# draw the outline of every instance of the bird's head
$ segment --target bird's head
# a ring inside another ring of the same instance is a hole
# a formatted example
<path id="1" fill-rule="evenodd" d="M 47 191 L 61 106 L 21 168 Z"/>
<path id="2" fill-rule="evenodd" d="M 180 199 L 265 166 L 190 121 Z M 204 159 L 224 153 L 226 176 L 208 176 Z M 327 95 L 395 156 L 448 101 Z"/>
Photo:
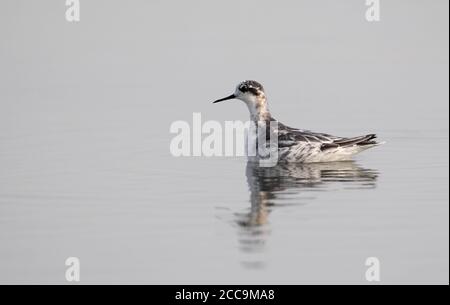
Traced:
<path id="1" fill-rule="evenodd" d="M 264 113 L 268 112 L 266 98 L 263 86 L 259 83 L 255 81 L 251 80 L 247 80 L 242 82 L 237 85 L 234 93 L 224 98 L 215 101 L 212 103 L 216 103 L 228 100 L 234 99 L 238 99 L 244 102 L 248 107 L 252 116 L 259 116 Z"/>

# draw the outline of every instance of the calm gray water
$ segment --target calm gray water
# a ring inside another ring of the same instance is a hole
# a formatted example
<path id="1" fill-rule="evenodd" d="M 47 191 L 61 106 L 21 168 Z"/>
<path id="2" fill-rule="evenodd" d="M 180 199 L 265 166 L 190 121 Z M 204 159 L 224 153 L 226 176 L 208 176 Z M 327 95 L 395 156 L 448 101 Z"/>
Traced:
<path id="1" fill-rule="evenodd" d="M 376 256 L 381 262 L 381 283 L 449 283 L 449 261 L 448 1 L 382 1 L 381 22 L 369 23 L 364 19 L 365 1 L 295 1 L 278 4 L 258 1 L 211 3 L 207 1 L 179 2 L 153 1 L 81 1 L 81 21 L 75 25 L 64 21 L 65 2 L 5 0 L 0 5 L 0 283 L 65 283 L 66 257 L 75 256 L 81 260 L 81 283 L 109 283 L 190 284 L 196 283 L 259 284 L 350 283 L 365 284 L 366 258 Z M 240 158 L 173 157 L 170 153 L 170 124 L 176 120 L 192 121 L 192 112 L 201 112 L 203 120 L 246 120 L 247 108 L 238 101 L 214 105 L 210 101 L 231 93 L 236 83 L 244 79 L 256 79 L 265 85 L 273 115 L 288 125 L 346 136 L 375 132 L 386 144 L 362 154 L 354 162 L 258 168 Z"/>

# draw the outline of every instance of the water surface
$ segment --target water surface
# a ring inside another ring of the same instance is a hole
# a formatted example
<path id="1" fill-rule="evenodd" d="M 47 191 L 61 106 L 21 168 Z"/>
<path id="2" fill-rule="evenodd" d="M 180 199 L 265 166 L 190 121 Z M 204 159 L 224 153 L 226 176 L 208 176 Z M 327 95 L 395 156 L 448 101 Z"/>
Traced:
<path id="1" fill-rule="evenodd" d="M 0 283 L 65 283 L 65 259 L 71 255 L 80 258 L 82 283 L 131 283 L 168 284 L 217 283 L 239 284 L 365 283 L 365 258 L 375 256 L 381 261 L 381 283 L 448 283 L 449 231 L 448 162 L 449 150 L 448 107 L 448 1 L 383 1 L 382 21 L 374 25 L 364 20 L 364 1 L 293 1 L 281 6 L 259 1 L 213 3 L 198 0 L 198 4 L 155 2 L 83 1 L 80 24 L 68 24 L 64 19 L 64 2 L 6 0 L 0 6 Z M 282 165 L 272 168 L 259 168 L 241 158 L 174 158 L 170 153 L 170 124 L 176 120 L 192 121 L 192 112 L 201 112 L 203 120 L 247 120 L 247 109 L 237 102 L 212 105 L 210 101 L 231 93 L 236 83 L 249 77 L 264 83 L 274 117 L 291 126 L 350 137 L 375 131 L 386 144 L 357 156 L 355 162 L 303 165 Z M 248 12 L 261 17 L 249 20 Z"/>

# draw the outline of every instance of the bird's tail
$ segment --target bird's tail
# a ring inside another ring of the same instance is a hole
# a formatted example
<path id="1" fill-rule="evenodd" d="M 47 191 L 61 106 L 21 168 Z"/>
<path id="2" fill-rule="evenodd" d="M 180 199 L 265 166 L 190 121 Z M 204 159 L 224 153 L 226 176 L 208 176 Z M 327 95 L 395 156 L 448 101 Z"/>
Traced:
<path id="1" fill-rule="evenodd" d="M 377 134 L 370 134 L 366 135 L 352 138 L 348 138 L 336 141 L 335 143 L 342 147 L 354 146 L 355 145 L 362 147 L 367 146 L 367 148 L 374 146 L 380 145 L 385 143 L 376 141 L 377 136 L 375 135 Z"/>

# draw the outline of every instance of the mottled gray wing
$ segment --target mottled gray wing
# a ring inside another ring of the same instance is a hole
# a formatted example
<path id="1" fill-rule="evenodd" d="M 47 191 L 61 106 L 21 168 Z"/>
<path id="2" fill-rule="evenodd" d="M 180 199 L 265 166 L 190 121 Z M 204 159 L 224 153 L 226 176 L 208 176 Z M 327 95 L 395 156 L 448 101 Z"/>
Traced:
<path id="1" fill-rule="evenodd" d="M 324 150 L 332 148 L 343 147 L 355 145 L 367 145 L 376 144 L 376 141 L 372 140 L 376 138 L 376 135 L 372 134 L 356 137 L 351 138 L 339 137 L 324 133 L 320 133 L 292 128 L 278 122 L 278 144 L 280 148 L 285 147 L 289 147 L 298 144 L 302 142 L 307 143 L 312 145 L 316 145 L 320 146 L 321 150 Z"/>
<path id="2" fill-rule="evenodd" d="M 300 142 L 304 142 L 314 144 L 330 144 L 336 141 L 342 140 L 343 138 L 330 135 L 329 134 L 312 132 L 311 131 L 298 129 L 286 126 L 286 125 L 279 123 L 278 126 L 278 139 L 280 147 L 286 147 L 298 144 Z"/>

